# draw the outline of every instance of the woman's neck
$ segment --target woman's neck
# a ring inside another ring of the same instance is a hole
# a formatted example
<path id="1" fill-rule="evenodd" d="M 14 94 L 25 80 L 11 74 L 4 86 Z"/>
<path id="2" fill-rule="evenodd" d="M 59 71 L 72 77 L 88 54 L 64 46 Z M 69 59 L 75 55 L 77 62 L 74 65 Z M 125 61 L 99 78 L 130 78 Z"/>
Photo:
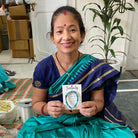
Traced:
<path id="1" fill-rule="evenodd" d="M 65 54 L 58 52 L 57 53 L 57 57 L 62 65 L 67 66 L 72 66 L 80 57 L 80 52 L 78 51 L 75 52 L 70 54 Z"/>
<path id="2" fill-rule="evenodd" d="M 65 74 L 63 73 L 68 73 L 66 72 L 76 61 L 80 60 L 78 59 L 82 56 L 82 52 L 81 54 L 78 50 L 75 54 L 75 51 L 74 54 L 61 54 L 58 52 L 55 54 L 53 56 L 55 60 L 55 62 L 59 71 L 60 75 Z"/>

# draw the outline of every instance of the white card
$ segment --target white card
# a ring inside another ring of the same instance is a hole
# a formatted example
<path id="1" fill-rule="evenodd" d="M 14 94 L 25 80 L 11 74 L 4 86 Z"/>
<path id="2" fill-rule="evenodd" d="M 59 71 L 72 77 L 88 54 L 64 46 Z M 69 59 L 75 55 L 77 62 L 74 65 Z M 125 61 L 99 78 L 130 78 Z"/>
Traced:
<path id="1" fill-rule="evenodd" d="M 63 85 L 62 88 L 63 92 L 62 90 L 63 94 L 63 104 L 65 105 L 65 109 L 67 110 L 71 110 L 80 109 L 80 108 L 82 101 L 82 89 L 81 84 L 74 84 L 70 85 Z"/>

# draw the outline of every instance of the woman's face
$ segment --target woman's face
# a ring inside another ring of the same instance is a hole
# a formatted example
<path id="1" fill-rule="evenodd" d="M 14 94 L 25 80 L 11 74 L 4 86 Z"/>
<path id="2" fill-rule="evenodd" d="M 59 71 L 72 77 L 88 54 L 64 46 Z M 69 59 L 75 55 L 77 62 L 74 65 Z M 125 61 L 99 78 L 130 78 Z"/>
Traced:
<path id="1" fill-rule="evenodd" d="M 51 36 L 51 40 L 54 42 L 57 47 L 59 52 L 66 53 L 75 52 L 73 51 L 78 51 L 78 48 L 80 44 L 83 40 L 85 36 L 85 34 L 83 35 L 80 34 L 79 24 L 78 23 L 74 18 L 70 12 L 66 12 L 64 13 L 59 15 L 56 19 L 54 23 L 54 34 L 55 35 Z"/>

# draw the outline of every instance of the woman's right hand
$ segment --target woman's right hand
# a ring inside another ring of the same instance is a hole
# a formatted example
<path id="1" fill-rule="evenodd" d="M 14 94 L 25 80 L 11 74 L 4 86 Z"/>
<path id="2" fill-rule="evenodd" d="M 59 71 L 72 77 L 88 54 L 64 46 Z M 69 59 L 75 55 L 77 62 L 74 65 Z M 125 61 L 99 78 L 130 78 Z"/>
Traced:
<path id="1" fill-rule="evenodd" d="M 64 113 L 65 107 L 63 103 L 60 102 L 62 101 L 50 101 L 46 104 L 48 105 L 46 106 L 48 114 L 54 118 L 56 118 L 60 116 Z"/>

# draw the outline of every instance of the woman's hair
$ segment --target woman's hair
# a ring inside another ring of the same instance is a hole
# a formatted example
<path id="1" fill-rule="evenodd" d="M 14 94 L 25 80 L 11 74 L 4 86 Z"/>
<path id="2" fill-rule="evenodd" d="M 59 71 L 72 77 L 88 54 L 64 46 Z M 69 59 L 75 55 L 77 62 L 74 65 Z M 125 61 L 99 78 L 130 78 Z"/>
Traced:
<path id="1" fill-rule="evenodd" d="M 72 14 L 74 18 L 78 23 L 79 25 L 80 33 L 81 35 L 85 34 L 85 28 L 80 14 L 76 9 L 70 6 L 63 6 L 59 8 L 53 13 L 53 14 L 51 22 L 51 30 L 50 35 L 53 36 L 54 34 L 54 24 L 57 17 L 61 14 L 66 13 L 64 12 L 68 12 L 72 13 Z"/>

